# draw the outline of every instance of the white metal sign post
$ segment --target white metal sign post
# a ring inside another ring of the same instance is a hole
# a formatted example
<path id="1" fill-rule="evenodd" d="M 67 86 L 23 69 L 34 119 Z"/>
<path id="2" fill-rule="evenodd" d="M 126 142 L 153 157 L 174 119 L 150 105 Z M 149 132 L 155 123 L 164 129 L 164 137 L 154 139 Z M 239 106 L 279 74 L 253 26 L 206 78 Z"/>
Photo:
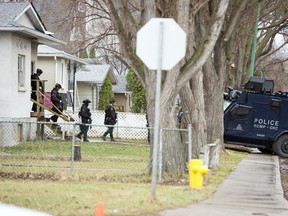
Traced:
<path id="1" fill-rule="evenodd" d="M 153 152 L 152 177 L 152 189 L 151 193 L 152 197 L 155 197 L 156 191 L 157 163 L 158 146 L 159 136 L 160 110 L 161 82 L 161 70 L 169 70 L 181 60 L 184 57 L 186 48 L 186 34 L 173 19 L 169 18 L 152 18 L 148 23 L 143 26 L 143 28 L 138 31 L 137 36 L 137 43 L 136 52 L 137 54 L 150 70 L 157 70 L 156 85 L 155 106 L 154 129 Z"/>
<path id="2" fill-rule="evenodd" d="M 156 82 L 156 89 L 155 102 L 154 131 L 153 152 L 152 174 L 152 180 L 151 185 L 152 183 L 152 188 L 151 193 L 152 197 L 156 197 L 156 181 L 157 175 L 158 147 L 159 135 L 160 115 L 160 106 L 161 86 L 161 72 L 162 64 L 163 44 L 163 35 L 164 23 L 160 21 L 159 26 L 159 35 L 158 64 Z"/>

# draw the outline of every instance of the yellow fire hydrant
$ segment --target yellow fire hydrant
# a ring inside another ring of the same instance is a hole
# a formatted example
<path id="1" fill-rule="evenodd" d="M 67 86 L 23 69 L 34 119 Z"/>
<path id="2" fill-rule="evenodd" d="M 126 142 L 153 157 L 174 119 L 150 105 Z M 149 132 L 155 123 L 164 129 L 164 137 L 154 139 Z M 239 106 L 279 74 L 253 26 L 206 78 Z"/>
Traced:
<path id="1" fill-rule="evenodd" d="M 190 186 L 192 188 L 201 190 L 202 189 L 203 181 L 203 176 L 209 171 L 207 167 L 202 165 L 202 160 L 198 159 L 191 159 L 189 163 L 189 168 Z"/>

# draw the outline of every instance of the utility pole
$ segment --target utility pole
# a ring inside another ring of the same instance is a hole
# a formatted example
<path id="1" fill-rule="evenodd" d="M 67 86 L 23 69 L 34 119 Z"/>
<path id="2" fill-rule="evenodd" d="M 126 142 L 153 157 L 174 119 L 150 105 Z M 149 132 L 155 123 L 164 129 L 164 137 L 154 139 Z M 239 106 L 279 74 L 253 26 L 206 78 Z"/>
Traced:
<path id="1" fill-rule="evenodd" d="M 251 60 L 249 74 L 249 78 L 251 78 L 253 76 L 254 72 L 255 62 L 256 48 L 257 42 L 258 26 L 260 14 L 260 10 L 261 6 L 260 0 L 258 1 L 258 5 L 256 18 L 254 30 L 253 43 L 251 56 Z"/>

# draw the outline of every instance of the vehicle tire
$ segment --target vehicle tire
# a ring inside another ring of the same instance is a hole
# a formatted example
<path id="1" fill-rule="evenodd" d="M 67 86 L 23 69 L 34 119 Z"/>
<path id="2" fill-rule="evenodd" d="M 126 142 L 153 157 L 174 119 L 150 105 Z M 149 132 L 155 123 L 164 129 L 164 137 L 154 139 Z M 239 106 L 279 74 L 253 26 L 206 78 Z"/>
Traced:
<path id="1" fill-rule="evenodd" d="M 272 149 L 262 148 L 257 148 L 259 151 L 265 154 L 272 154 L 273 152 L 273 150 Z"/>
<path id="2" fill-rule="evenodd" d="M 286 158 L 288 158 L 288 135 L 286 134 L 281 136 L 273 143 L 273 151 L 279 156 Z"/>

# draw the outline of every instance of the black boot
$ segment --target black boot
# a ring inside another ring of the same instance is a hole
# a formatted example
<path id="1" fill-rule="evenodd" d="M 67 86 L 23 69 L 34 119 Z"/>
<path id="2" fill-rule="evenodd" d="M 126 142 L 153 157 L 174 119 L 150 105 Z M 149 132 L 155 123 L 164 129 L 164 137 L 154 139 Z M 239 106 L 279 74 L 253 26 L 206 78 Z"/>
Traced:
<path id="1" fill-rule="evenodd" d="M 106 141 L 106 138 L 103 134 L 102 137 L 103 141 Z"/>
<path id="2" fill-rule="evenodd" d="M 102 137 L 103 141 L 106 141 L 106 137 L 108 133 L 107 134 L 107 130 L 103 135 Z"/>
<path id="3" fill-rule="evenodd" d="M 75 136 L 81 140 L 82 138 L 80 134 L 79 134 Z"/>

